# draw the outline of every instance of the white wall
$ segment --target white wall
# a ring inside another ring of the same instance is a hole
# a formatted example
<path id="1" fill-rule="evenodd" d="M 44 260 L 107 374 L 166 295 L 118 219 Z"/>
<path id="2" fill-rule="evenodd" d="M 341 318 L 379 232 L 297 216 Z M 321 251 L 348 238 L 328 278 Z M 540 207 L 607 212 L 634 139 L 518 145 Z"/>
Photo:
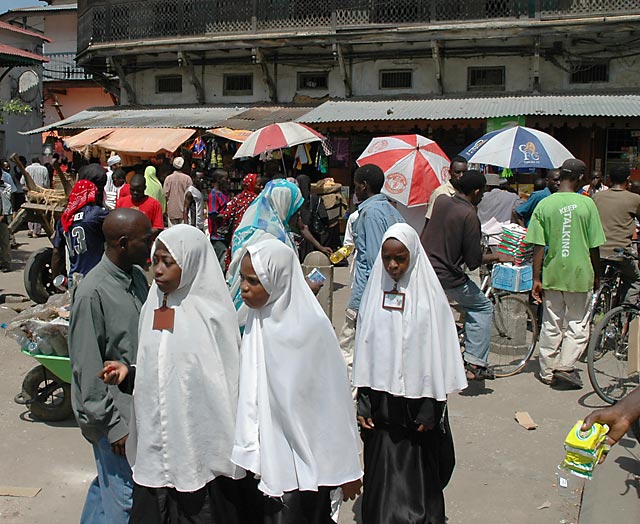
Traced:
<path id="1" fill-rule="evenodd" d="M 68 13 L 64 12 L 57 14 L 48 14 L 45 21 L 45 35 L 53 41 L 44 45 L 45 53 L 76 52 L 77 48 L 77 12 Z"/>
<path id="2" fill-rule="evenodd" d="M 467 91 L 467 84 L 468 67 L 505 67 L 505 93 L 512 92 L 526 92 L 532 89 L 531 57 L 487 57 L 482 59 L 476 58 L 465 59 L 459 58 L 449 58 L 444 60 L 443 69 L 443 80 L 445 93 L 476 93 L 482 95 L 483 91 Z"/>
<path id="3" fill-rule="evenodd" d="M 435 66 L 432 58 L 419 58 L 415 59 L 377 60 L 369 60 L 361 62 L 357 62 L 352 65 L 352 74 L 353 96 L 366 96 L 370 95 L 395 96 L 406 94 L 424 94 L 437 92 L 437 83 L 435 77 Z M 379 89 L 379 75 L 381 70 L 394 70 L 413 70 L 411 89 Z"/>

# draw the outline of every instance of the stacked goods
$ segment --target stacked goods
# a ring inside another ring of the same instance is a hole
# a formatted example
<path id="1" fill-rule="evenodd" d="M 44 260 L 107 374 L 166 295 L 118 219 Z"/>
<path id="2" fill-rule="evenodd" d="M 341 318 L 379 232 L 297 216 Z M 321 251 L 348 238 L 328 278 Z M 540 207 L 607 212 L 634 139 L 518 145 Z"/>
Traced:
<path id="1" fill-rule="evenodd" d="M 322 200 L 328 215 L 328 223 L 329 227 L 334 226 L 344 215 L 347 208 L 347 204 L 342 193 L 342 185 L 336 182 L 331 178 L 326 178 L 311 184 L 311 189 L 312 193 L 319 195 Z"/>
<path id="2" fill-rule="evenodd" d="M 531 245 L 526 243 L 525 240 L 527 229 L 515 224 L 508 224 L 503 227 L 500 242 L 497 248 L 498 252 L 504 253 L 514 257 L 516 265 L 521 265 L 530 262 L 532 258 L 533 250 Z"/>
<path id="3" fill-rule="evenodd" d="M 604 453 L 608 452 L 611 447 L 604 443 L 609 426 L 596 423 L 587 431 L 582 431 L 581 428 L 583 421 L 579 420 L 573 427 L 565 439 L 564 447 L 566 451 L 566 456 L 561 465 L 561 467 L 579 477 L 591 479 L 593 474 L 593 469 Z"/>
<path id="4" fill-rule="evenodd" d="M 491 282 L 493 288 L 506 290 L 513 292 L 522 292 L 531 290 L 533 282 L 533 273 L 531 265 L 520 266 L 509 263 L 498 263 L 493 265 Z"/>

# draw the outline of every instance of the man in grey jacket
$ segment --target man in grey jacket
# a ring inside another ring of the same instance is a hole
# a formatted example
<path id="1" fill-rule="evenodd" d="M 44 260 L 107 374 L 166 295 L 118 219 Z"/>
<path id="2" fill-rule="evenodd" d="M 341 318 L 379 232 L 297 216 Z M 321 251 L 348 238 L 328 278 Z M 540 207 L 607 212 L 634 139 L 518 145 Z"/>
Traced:
<path id="1" fill-rule="evenodd" d="M 119 391 L 117 387 L 105 385 L 99 375 L 106 360 L 122 361 L 128 364 L 135 364 L 138 342 L 138 321 L 141 308 L 147 297 L 148 289 L 146 278 L 140 267 L 147 262 L 152 240 L 151 223 L 143 213 L 132 209 L 116 209 L 109 214 L 102 225 L 107 245 L 102 260 L 92 269 L 73 292 L 69 337 L 70 358 L 73 371 L 72 388 L 72 402 L 74 413 L 83 435 L 93 446 L 98 475 L 90 485 L 81 518 L 81 524 L 125 524 L 129 522 L 133 484 L 131 470 L 125 455 L 125 445 L 129 432 L 131 397 Z"/>

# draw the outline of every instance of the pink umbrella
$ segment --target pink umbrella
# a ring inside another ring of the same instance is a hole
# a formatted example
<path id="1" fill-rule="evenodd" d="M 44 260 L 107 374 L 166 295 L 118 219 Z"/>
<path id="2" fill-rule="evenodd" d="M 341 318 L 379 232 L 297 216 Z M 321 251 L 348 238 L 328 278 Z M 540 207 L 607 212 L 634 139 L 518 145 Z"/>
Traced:
<path id="1" fill-rule="evenodd" d="M 306 143 L 325 140 L 324 136 L 307 126 L 303 124 L 295 122 L 287 122 L 283 123 L 275 123 L 257 130 L 247 137 L 235 154 L 233 158 L 250 157 L 254 157 L 266 152 L 290 147 Z"/>
<path id="2" fill-rule="evenodd" d="M 449 179 L 449 159 L 436 142 L 420 135 L 399 135 L 386 137 L 377 137 L 372 140 L 367 148 L 357 160 L 358 165 L 374 164 L 380 167 L 385 175 L 385 183 L 381 192 L 390 198 L 408 207 L 423 205 L 428 202 L 432 192 Z"/>

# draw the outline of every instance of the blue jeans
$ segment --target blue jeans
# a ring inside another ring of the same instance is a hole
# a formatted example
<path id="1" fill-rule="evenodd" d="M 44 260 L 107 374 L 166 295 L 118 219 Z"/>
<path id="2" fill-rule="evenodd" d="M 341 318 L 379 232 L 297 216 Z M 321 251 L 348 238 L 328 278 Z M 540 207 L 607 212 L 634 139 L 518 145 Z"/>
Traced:
<path id="1" fill-rule="evenodd" d="M 132 503 L 132 494 L 133 484 L 131 468 L 126 458 L 113 452 L 107 438 L 103 437 L 98 443 L 93 445 L 94 453 L 98 475 L 93 481 L 89 488 L 80 520 L 80 524 L 128 524 L 130 511 Z"/>
<path id="2" fill-rule="evenodd" d="M 466 337 L 464 359 L 467 363 L 484 367 L 488 364 L 487 360 L 492 332 L 493 305 L 484 295 L 474 282 L 469 280 L 464 284 L 456 288 L 444 289 L 448 298 L 454 300 L 466 310 L 465 326 L 465 333 Z"/>

